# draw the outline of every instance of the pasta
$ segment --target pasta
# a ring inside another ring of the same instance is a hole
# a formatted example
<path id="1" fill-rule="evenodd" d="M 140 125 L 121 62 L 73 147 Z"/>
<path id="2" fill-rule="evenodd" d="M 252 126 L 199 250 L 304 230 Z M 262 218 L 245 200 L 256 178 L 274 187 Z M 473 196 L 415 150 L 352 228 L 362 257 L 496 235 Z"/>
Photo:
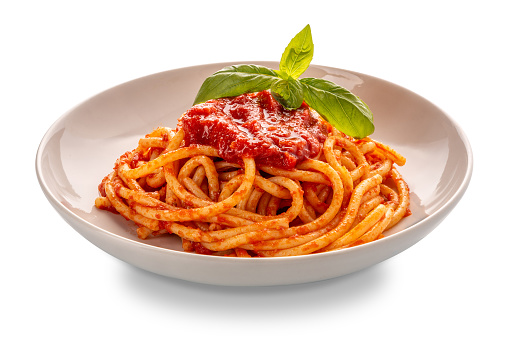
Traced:
<path id="1" fill-rule="evenodd" d="M 189 130 L 184 128 L 181 121 L 175 129 L 159 127 L 139 140 L 138 147 L 122 155 L 115 163 L 114 170 L 103 179 L 99 186 L 100 195 L 95 202 L 95 207 L 119 214 L 136 224 L 138 238 L 144 239 L 172 234 L 181 238 L 183 250 L 201 254 L 246 257 L 294 256 L 338 250 L 374 241 L 383 237 L 383 233 L 409 214 L 409 188 L 396 168 L 405 164 L 405 159 L 390 147 L 368 137 L 359 140 L 349 137 L 320 120 L 320 126 L 326 126 L 326 133 L 315 154 L 297 159 L 295 166 L 277 166 L 264 158 L 247 154 L 226 159 L 222 151 L 213 145 L 201 144 L 189 139 Z"/>

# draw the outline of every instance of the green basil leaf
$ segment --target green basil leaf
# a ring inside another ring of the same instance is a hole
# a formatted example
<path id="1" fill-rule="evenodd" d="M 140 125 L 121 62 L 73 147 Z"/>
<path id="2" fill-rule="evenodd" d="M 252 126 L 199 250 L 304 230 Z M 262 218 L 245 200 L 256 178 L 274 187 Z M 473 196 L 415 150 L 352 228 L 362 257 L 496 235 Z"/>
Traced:
<path id="1" fill-rule="evenodd" d="M 298 108 L 302 105 L 303 99 L 303 88 L 301 84 L 298 80 L 290 79 L 287 80 L 281 79 L 272 84 L 270 88 L 272 96 L 283 106 L 289 110 L 293 110 Z"/>
<path id="2" fill-rule="evenodd" d="M 309 78 L 304 78 L 299 80 L 303 84 L 304 99 L 307 104 L 318 112 L 322 117 L 339 130 L 350 136 L 360 139 L 374 133 L 373 115 L 368 106 L 360 99 L 355 95 L 346 89 L 331 82 L 323 79 Z"/>
<path id="3" fill-rule="evenodd" d="M 280 70 L 290 76 L 294 79 L 298 79 L 305 71 L 309 66 L 313 57 L 314 49 L 311 32 L 310 25 L 306 25 L 304 29 L 297 34 L 290 42 L 283 53 L 279 66 Z"/>
<path id="4" fill-rule="evenodd" d="M 211 99 L 215 99 L 223 97 L 236 96 L 250 92 L 257 92 L 270 88 L 271 84 L 279 79 L 274 70 L 263 66 L 253 65 L 232 65 L 224 68 L 216 72 L 206 79 L 203 83 L 195 98 L 194 105 Z"/>
<path id="5" fill-rule="evenodd" d="M 277 75 L 280 78 L 285 80 L 292 79 L 294 79 L 288 75 L 288 74 L 281 70 L 274 70 L 274 71 Z"/>

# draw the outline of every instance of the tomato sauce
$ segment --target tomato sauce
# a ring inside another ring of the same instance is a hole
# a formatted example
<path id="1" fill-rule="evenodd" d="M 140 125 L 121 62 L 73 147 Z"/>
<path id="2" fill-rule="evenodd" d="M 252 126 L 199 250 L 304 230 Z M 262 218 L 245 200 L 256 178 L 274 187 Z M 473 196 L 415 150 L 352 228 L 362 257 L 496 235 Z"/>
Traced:
<path id="1" fill-rule="evenodd" d="M 244 94 L 237 97 L 224 98 L 212 100 L 193 106 L 179 119 L 179 128 L 184 129 L 186 146 L 196 144 L 216 147 L 224 160 L 242 164 L 241 157 L 253 157 L 258 164 L 269 165 L 285 169 L 292 169 L 299 162 L 307 158 L 312 158 L 318 155 L 330 129 L 329 125 L 304 103 L 300 108 L 292 111 L 286 109 L 275 100 L 269 91 Z"/>

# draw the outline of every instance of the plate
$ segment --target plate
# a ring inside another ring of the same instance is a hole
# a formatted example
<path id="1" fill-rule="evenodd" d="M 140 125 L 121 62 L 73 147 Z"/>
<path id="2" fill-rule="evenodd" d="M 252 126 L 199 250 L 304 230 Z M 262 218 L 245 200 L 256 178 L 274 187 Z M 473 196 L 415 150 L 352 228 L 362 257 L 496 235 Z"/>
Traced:
<path id="1" fill-rule="evenodd" d="M 236 63 L 218 63 L 177 69 L 146 76 L 111 88 L 83 102 L 59 118 L 49 129 L 41 141 L 36 157 L 36 171 L 40 185 L 50 203 L 69 225 L 92 243 L 113 256 L 145 270 L 169 277 L 208 284 L 246 286 L 279 285 L 311 282 L 337 277 L 360 270 L 385 260 L 401 252 L 418 242 L 433 230 L 457 204 L 466 190 L 472 174 L 472 151 L 466 136 L 457 124 L 445 113 L 426 99 L 406 89 L 387 81 L 363 74 L 324 66 L 311 65 L 304 75 L 332 81 L 348 89 L 363 99 L 370 107 L 374 114 L 376 130 L 372 137 L 389 145 L 406 157 L 408 163 L 399 169 L 411 189 L 411 215 L 392 228 L 384 239 L 344 250 L 294 257 L 272 258 L 237 258 L 209 256 L 183 252 L 179 238 L 167 236 L 149 240 L 137 239 L 134 225 L 117 215 L 95 209 L 94 204 L 102 178 L 112 170 L 114 162 L 121 154 L 136 147 L 139 138 L 160 126 L 176 127 L 177 118 L 191 106 L 195 95 L 205 78 L 221 68 Z M 278 62 L 238 62 L 253 63 L 278 69 Z"/>

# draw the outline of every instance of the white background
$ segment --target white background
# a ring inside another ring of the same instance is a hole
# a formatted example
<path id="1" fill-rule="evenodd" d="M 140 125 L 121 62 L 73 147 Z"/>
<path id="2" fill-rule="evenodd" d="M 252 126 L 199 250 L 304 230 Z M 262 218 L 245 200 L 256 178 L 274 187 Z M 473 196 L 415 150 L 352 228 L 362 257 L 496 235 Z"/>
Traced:
<path id="1" fill-rule="evenodd" d="M 5 1 L 0 5 L 0 96 L 2 161 L 1 172 L 1 258 L 2 262 L 0 336 L 4 338 L 91 338 L 125 338 L 144 337 L 204 338 L 345 337 L 421 338 L 468 337 L 497 338 L 508 336 L 506 327 L 508 235 L 505 131 L 507 127 L 507 16 L 502 1 L 294 1 L 259 1 L 179 1 L 175 3 L 156 1 Z M 410 249 L 374 267 L 338 279 L 293 286 L 242 288 L 209 286 L 157 276 L 121 262 L 89 243 L 63 221 L 47 202 L 37 182 L 34 163 L 37 147 L 45 132 L 58 117 L 90 96 L 123 82 L 168 69 L 213 62 L 253 60 L 278 60 L 285 46 L 308 22 L 312 28 L 315 50 L 313 63 L 366 73 L 402 85 L 432 101 L 454 118 L 465 131 L 473 147 L 475 165 L 470 187 L 457 207 L 435 231 Z"/>

